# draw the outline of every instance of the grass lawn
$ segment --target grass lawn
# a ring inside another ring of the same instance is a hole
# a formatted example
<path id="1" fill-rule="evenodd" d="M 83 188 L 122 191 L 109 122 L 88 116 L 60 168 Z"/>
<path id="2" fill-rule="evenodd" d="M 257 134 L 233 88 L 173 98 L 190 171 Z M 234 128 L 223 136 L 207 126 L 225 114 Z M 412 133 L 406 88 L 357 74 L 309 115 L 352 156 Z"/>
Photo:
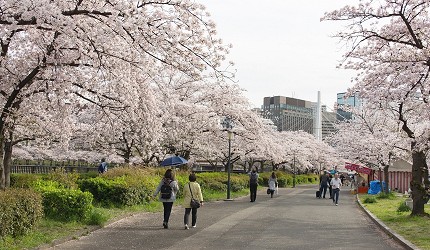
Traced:
<path id="1" fill-rule="evenodd" d="M 408 240 L 421 249 L 426 249 L 430 250 L 430 217 L 411 217 L 409 212 L 396 212 L 402 202 L 403 204 L 407 197 L 399 196 L 391 196 L 388 198 L 383 199 L 377 198 L 379 195 L 364 195 L 360 194 L 359 198 L 362 204 L 373 214 L 387 225 L 391 229 Z M 376 203 L 363 203 L 369 197 L 376 197 Z M 425 207 L 425 211 L 430 214 L 430 205 L 426 204 Z"/>

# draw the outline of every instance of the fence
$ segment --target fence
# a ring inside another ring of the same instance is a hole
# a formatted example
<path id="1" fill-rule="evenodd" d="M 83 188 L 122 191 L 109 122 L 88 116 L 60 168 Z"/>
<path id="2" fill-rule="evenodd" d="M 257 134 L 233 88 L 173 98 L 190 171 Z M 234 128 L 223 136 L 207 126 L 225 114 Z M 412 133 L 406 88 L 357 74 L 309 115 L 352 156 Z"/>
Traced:
<path id="1" fill-rule="evenodd" d="M 411 172 L 403 171 L 389 171 L 389 187 L 393 192 L 396 188 L 399 192 L 403 193 L 409 190 L 410 184 L 411 179 L 412 181 L 412 174 Z"/>
<path id="2" fill-rule="evenodd" d="M 11 169 L 11 173 L 30 173 L 41 174 L 48 173 L 55 170 L 59 168 L 63 168 L 67 172 L 76 172 L 83 173 L 93 171 L 97 171 L 97 165 L 95 164 L 82 161 L 69 161 L 65 162 L 43 161 L 28 161 L 30 160 L 21 161 L 17 160 L 17 161 L 12 162 Z"/>

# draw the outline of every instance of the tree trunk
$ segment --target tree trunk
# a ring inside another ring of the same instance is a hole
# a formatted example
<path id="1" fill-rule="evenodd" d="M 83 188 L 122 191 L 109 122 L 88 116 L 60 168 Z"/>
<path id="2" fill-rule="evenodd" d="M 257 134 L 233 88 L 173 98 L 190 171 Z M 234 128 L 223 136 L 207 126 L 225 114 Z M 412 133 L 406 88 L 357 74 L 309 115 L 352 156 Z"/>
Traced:
<path id="1" fill-rule="evenodd" d="M 384 174 L 385 187 L 384 188 L 386 194 L 390 193 L 389 192 L 389 166 L 385 166 L 383 170 Z"/>
<path id="2" fill-rule="evenodd" d="M 0 130 L 0 154 L 1 158 L 0 159 L 0 189 L 3 190 L 4 190 L 6 186 L 5 183 L 5 175 L 4 160 L 3 162 L 4 156 L 4 141 L 5 139 L 3 133 L 2 134 Z"/>
<path id="3" fill-rule="evenodd" d="M 412 179 L 410 183 L 412 194 L 413 203 L 413 207 L 411 215 L 416 216 L 422 216 L 426 215 L 424 209 L 424 205 L 428 202 L 429 198 L 427 193 L 428 185 L 428 176 L 423 176 L 428 168 L 426 162 L 426 156 L 424 152 L 416 150 L 416 142 L 412 142 L 411 144 L 413 164 L 412 165 Z"/>
<path id="4" fill-rule="evenodd" d="M 12 155 L 13 143 L 9 140 L 5 142 L 4 147 L 4 154 L 3 163 L 4 171 L 4 175 L 5 183 L 4 181 L 5 188 L 9 188 L 10 186 L 10 181 L 11 163 Z"/>

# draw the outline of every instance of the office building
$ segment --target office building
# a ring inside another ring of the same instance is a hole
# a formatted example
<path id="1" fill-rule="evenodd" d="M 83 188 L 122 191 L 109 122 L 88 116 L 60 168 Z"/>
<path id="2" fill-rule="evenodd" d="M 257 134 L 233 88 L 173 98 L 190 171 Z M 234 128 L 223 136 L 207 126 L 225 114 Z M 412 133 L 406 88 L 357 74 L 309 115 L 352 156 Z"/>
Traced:
<path id="1" fill-rule="evenodd" d="M 271 119 L 279 131 L 297 131 L 301 130 L 309 133 L 314 135 L 314 123 L 315 103 L 299 99 L 282 96 L 274 96 L 272 97 L 264 97 L 264 101 L 262 109 L 264 118 Z"/>
<path id="2" fill-rule="evenodd" d="M 358 93 L 354 95 L 348 96 L 345 92 L 343 93 L 338 93 L 337 96 L 337 120 L 340 121 L 352 119 L 352 113 L 347 111 L 346 108 L 349 107 L 361 107 L 362 103 L 362 99 L 358 98 Z"/>
<path id="3" fill-rule="evenodd" d="M 337 113 L 328 111 L 326 106 L 324 105 L 323 104 L 321 108 L 322 118 L 322 125 L 321 123 L 322 131 L 322 139 L 323 139 L 332 134 L 336 132 L 337 130 L 335 127 L 335 125 L 337 121 Z"/>

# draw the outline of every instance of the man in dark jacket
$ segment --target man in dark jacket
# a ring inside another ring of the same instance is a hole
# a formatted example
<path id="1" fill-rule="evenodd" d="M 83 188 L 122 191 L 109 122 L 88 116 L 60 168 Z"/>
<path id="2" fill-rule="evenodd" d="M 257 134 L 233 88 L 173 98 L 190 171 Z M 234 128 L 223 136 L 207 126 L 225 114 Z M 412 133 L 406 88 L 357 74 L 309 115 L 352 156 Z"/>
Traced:
<path id="1" fill-rule="evenodd" d="M 250 173 L 249 172 L 250 179 L 249 183 L 250 189 L 250 200 L 251 202 L 255 202 L 257 193 L 258 179 L 259 176 L 257 171 L 254 167 Z"/>
<path id="2" fill-rule="evenodd" d="M 319 198 L 321 198 L 321 195 L 324 199 L 327 191 L 327 188 L 329 184 L 329 177 L 326 171 L 324 171 L 324 172 L 320 177 L 320 194 Z"/>

